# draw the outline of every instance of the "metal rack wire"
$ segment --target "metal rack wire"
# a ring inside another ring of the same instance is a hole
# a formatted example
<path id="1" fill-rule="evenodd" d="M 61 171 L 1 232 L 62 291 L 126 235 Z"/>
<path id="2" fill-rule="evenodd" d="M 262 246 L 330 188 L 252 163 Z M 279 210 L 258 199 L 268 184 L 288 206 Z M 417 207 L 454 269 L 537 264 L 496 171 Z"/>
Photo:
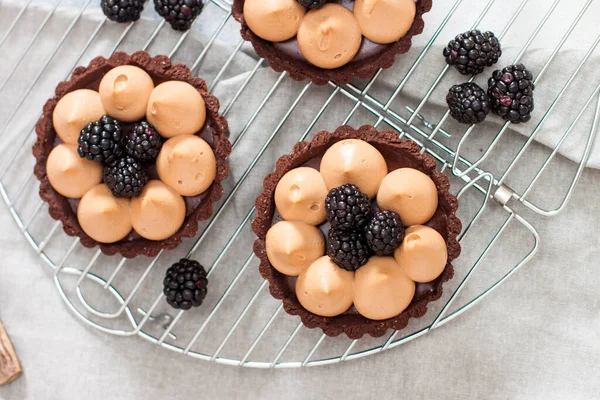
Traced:
<path id="1" fill-rule="evenodd" d="M 392 70 L 380 71 L 369 81 L 339 86 L 333 84 L 319 88 L 310 83 L 296 83 L 268 69 L 265 59 L 251 58 L 252 52 L 239 37 L 228 0 L 210 0 L 190 32 L 174 33 L 146 7 L 142 21 L 123 26 L 108 22 L 90 0 L 29 1 L 22 3 L 0 2 L 0 51 L 26 26 L 36 26 L 24 36 L 21 51 L 0 64 L 0 151 L 5 162 L 0 174 L 0 192 L 25 238 L 48 265 L 61 298 L 81 321 L 104 332 L 120 336 L 139 336 L 171 350 L 198 358 L 225 364 L 263 368 L 320 365 L 358 358 L 391 348 L 425 334 L 460 315 L 498 287 L 535 255 L 540 243 L 536 230 L 525 215 L 530 212 L 550 216 L 563 210 L 587 161 L 600 119 L 600 79 L 592 83 L 583 106 L 554 147 L 546 150 L 534 142 L 549 119 L 557 117 L 555 110 L 597 52 L 600 31 L 555 96 L 522 137 L 510 132 L 510 124 L 505 122 L 493 136 L 479 138 L 473 125 L 464 132 L 431 106 L 450 69 L 439 61 L 440 73 L 432 76 L 421 66 L 440 56 L 431 50 L 440 39 L 455 35 L 447 29 L 456 20 L 462 7 L 474 5 L 469 0 L 456 0 L 437 16 L 436 29 L 426 29 L 424 45 L 399 60 Z M 253 238 L 248 224 L 254 215 L 253 201 L 260 188 L 259 183 L 278 155 L 288 151 L 293 141 L 308 139 L 319 129 L 330 129 L 345 123 L 395 129 L 400 136 L 411 138 L 438 161 L 439 170 L 451 174 L 453 186 L 460 200 L 464 229 L 459 238 L 466 254 L 457 261 L 455 279 L 446 285 L 443 298 L 431 305 L 426 317 L 411 322 L 405 330 L 377 339 L 331 338 L 303 327 L 297 318 L 282 313 L 282 305 L 269 296 L 266 283 L 256 273 L 257 261 L 250 248 Z M 96 55 L 108 55 L 117 50 L 147 49 L 187 63 L 197 75 L 205 77 L 212 92 L 225 82 L 234 85 L 221 110 L 226 117 L 238 119 L 231 127 L 233 173 L 223 198 L 197 238 L 183 243 L 177 250 L 149 259 L 106 257 L 98 250 L 82 248 L 78 240 L 67 236 L 47 214 L 45 205 L 37 195 L 38 184 L 32 173 L 33 160 L 29 152 L 35 136 L 33 130 L 36 119 L 29 110 L 39 110 L 56 83 Z M 504 39 L 516 25 L 531 24 L 527 37 L 516 50 L 515 63 L 523 59 L 538 36 L 567 1 L 554 0 L 546 10 L 530 10 L 530 0 L 491 0 L 477 5 L 479 13 L 472 26 L 479 27 L 484 22 L 494 24 Z M 166 264 L 185 255 L 200 258 L 208 268 L 211 289 L 203 307 L 197 311 L 173 313 L 165 306 L 160 284 Z M 556 190 L 565 192 L 562 202 L 549 206 L 536 199 L 536 186 L 552 169 L 561 145 L 575 135 L 585 138 L 580 160 L 571 175 L 557 183 Z M 579 27 L 595 0 L 581 0 L 576 14 L 538 69 L 536 83 L 548 78 L 557 55 Z M 529 172 L 527 186 L 513 189 L 507 185 L 524 171 L 520 167 L 532 151 L 547 155 L 542 165 Z M 512 253 L 504 258 L 504 265 L 489 265 L 489 256 L 507 246 Z M 416 101 L 405 93 L 414 81 L 428 82 Z M 499 147 L 509 134 L 515 151 L 501 154 Z M 497 22 L 489 15 L 501 6 L 508 19 Z M 49 26 L 60 27 L 61 35 L 44 35 Z M 250 106 L 243 98 L 260 86 Z M 284 89 L 287 95 L 285 107 L 275 103 L 283 101 L 279 94 Z M 218 68 L 208 68 L 210 59 L 218 59 Z M 24 86 L 11 89 L 16 81 Z M 33 68 L 25 67 L 33 57 Z M 298 121 L 304 121 L 299 132 Z"/>

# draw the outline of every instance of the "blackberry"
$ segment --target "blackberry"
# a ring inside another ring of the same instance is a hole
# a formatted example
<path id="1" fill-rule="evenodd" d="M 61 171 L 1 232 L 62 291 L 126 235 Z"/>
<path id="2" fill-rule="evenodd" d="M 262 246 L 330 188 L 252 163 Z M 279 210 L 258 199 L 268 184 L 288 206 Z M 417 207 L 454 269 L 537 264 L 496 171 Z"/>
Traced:
<path id="1" fill-rule="evenodd" d="M 123 140 L 123 146 L 126 153 L 130 156 L 140 161 L 147 162 L 156 159 L 162 146 L 162 141 L 161 137 L 154 127 L 146 121 L 142 121 L 132 126 L 128 133 Z"/>
<path id="2" fill-rule="evenodd" d="M 491 110 L 490 100 L 486 92 L 475 83 L 465 83 L 460 85 L 456 85 L 451 88 L 448 93 L 446 99 L 450 112 L 453 118 L 462 123 L 471 124 L 476 124 L 484 121 Z"/>
<path id="3" fill-rule="evenodd" d="M 533 75 L 523 64 L 507 66 L 502 71 L 498 70 L 494 72 L 488 83 L 488 94 L 491 104 L 492 111 L 507 121 L 514 123 L 528 122 L 531 118 L 531 113 L 534 109 L 534 103 L 533 92 L 535 88 L 533 81 Z"/>
<path id="4" fill-rule="evenodd" d="M 365 238 L 370 249 L 375 255 L 382 256 L 392 254 L 396 248 L 400 245 L 404 237 L 404 227 L 398 214 L 392 211 L 382 211 L 375 213 L 365 231 Z"/>
<path id="5" fill-rule="evenodd" d="M 130 22 L 138 20 L 143 9 L 144 4 L 143 0 L 101 0 L 101 6 L 102 10 L 108 19 L 119 22 Z"/>
<path id="6" fill-rule="evenodd" d="M 357 231 L 351 231 L 334 229 L 330 229 L 328 233 L 327 250 L 328 255 L 337 265 L 346 270 L 353 271 L 366 264 L 370 256 L 370 252 L 363 236 Z"/>
<path id="7" fill-rule="evenodd" d="M 328 194 L 325 200 L 327 218 L 333 229 L 362 229 L 368 222 L 372 213 L 371 203 L 368 196 L 360 191 L 354 184 L 346 184 L 340 187 L 332 189 Z"/>
<path id="8" fill-rule="evenodd" d="M 447 47 L 443 49 L 443 54 L 446 59 L 447 64 L 452 65 L 463 75 L 472 75 L 481 73 L 486 66 L 491 66 L 497 62 L 502 54 L 501 46 L 493 32 L 487 32 L 483 33 L 477 29 L 457 35 L 454 40 L 449 42 Z"/>
<path id="9" fill-rule="evenodd" d="M 122 131 L 120 122 L 104 114 L 98 121 L 90 122 L 87 126 L 83 128 L 78 139 L 78 153 L 81 157 L 86 159 L 105 163 L 111 165 L 115 163 L 122 154 L 121 142 L 122 140 Z"/>
<path id="10" fill-rule="evenodd" d="M 207 284 L 208 286 L 207 274 L 203 266 L 194 260 L 182 259 L 167 269 L 163 284 L 164 287 L 163 292 L 166 297 L 167 303 L 176 309 L 188 310 L 192 307 L 199 307 L 202 303 L 207 293 Z"/>
<path id="11" fill-rule="evenodd" d="M 303 6 L 309 8 L 309 9 L 322 7 L 327 1 L 328 0 L 296 0 Z"/>
<path id="12" fill-rule="evenodd" d="M 104 181 L 112 192 L 117 197 L 137 197 L 141 192 L 143 187 L 148 181 L 148 176 L 142 164 L 131 157 L 127 156 L 120 159 L 112 166 L 104 166 Z"/>
<path id="13" fill-rule="evenodd" d="M 194 20 L 200 13 L 203 7 L 202 0 L 154 0 L 155 10 L 170 24 L 173 29 L 182 31 L 189 30 Z"/>

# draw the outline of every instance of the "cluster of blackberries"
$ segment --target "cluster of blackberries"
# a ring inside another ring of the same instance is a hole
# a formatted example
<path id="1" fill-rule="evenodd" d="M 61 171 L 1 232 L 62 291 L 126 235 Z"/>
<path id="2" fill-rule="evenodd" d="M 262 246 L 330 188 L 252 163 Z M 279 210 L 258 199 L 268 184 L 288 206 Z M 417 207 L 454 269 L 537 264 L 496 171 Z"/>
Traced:
<path id="1" fill-rule="evenodd" d="M 468 82 L 451 87 L 446 98 L 451 116 L 461 123 L 474 124 L 483 122 L 490 111 L 508 121 L 515 123 L 528 122 L 531 118 L 531 113 L 534 109 L 533 92 L 534 88 L 533 75 L 525 66 L 520 64 L 508 66 L 502 70 L 496 70 L 489 80 L 487 92 L 475 83 Z M 501 46 L 498 40 L 492 32 L 481 33 L 478 29 L 460 34 L 444 48 L 443 54 L 448 64 L 454 66 L 462 75 L 472 75 L 481 73 L 487 67 L 494 65 L 499 59 L 502 54 Z"/>
<path id="2" fill-rule="evenodd" d="M 340 187 L 332 189 L 328 194 L 325 200 L 326 215 L 330 225 L 327 241 L 327 255 L 341 268 L 352 271 L 366 264 L 371 255 L 388 255 L 393 253 L 394 249 L 400 245 L 404 236 L 404 227 L 397 213 L 390 211 L 374 211 L 369 197 L 352 184 L 347 184 Z"/>
<path id="3" fill-rule="evenodd" d="M 182 31 L 189 30 L 194 20 L 200 13 L 203 7 L 203 0 L 154 0 L 155 10 L 171 25 L 173 29 Z M 104 13 L 109 19 L 119 22 L 131 22 L 139 19 L 144 6 L 144 0 L 101 0 L 101 7 Z"/>
<path id="4" fill-rule="evenodd" d="M 162 139 L 154 127 L 145 121 L 134 124 L 125 136 L 123 133 L 122 122 L 105 115 L 98 120 L 90 123 L 83 128 L 78 139 L 78 153 L 80 157 L 104 164 L 103 179 L 114 195 L 118 197 L 131 197 L 138 196 L 148 181 L 148 177 L 143 163 L 155 160 L 159 153 L 162 145 Z"/>

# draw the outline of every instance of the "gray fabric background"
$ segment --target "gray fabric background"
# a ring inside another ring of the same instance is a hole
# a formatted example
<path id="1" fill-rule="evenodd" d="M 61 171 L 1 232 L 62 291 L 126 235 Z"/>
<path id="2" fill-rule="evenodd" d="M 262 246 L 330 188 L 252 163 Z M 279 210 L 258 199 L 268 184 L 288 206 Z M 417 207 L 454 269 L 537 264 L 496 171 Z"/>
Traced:
<path id="1" fill-rule="evenodd" d="M 542 218 L 521 207 L 516 207 L 540 232 L 541 249 L 534 259 L 481 303 L 463 315 L 431 333 L 382 354 L 327 367 L 273 371 L 241 369 L 204 362 L 163 350 L 138 338 L 115 338 L 82 325 L 65 307 L 52 282 L 50 272 L 21 236 L 6 207 L 0 207 L 0 244 L 2 251 L 0 266 L 0 313 L 25 367 L 25 375 L 10 386 L 0 388 L 0 399 L 38 399 L 291 398 L 358 398 L 579 399 L 600 398 L 600 294 L 598 227 L 600 223 L 597 202 L 600 192 L 600 171 L 587 169 L 565 212 L 553 218 Z M 312 88 L 275 142 L 243 186 L 216 231 L 216 237 L 229 238 L 231 228 L 245 215 L 264 175 L 279 155 L 289 150 L 332 88 Z M 594 0 L 578 29 L 576 39 L 568 41 L 536 92 L 540 110 L 548 108 L 573 69 L 571 60 L 580 60 L 600 31 L 594 16 L 600 12 L 600 1 Z M 586 114 L 580 128 L 573 131 L 547 175 L 533 191 L 535 202 L 552 208 L 561 202 L 575 166 L 568 158 L 579 161 L 592 116 Z M 257 120 L 232 156 L 233 179 L 237 181 L 253 155 L 270 134 L 303 85 L 286 79 L 268 107 L 269 113 Z M 599 81 L 597 49 L 553 115 L 544 125 L 538 139 L 544 144 L 553 146 Z M 538 72 L 558 41 L 585 1 L 564 1 L 526 54 L 525 62 Z M 16 140 L 36 118 L 37 110 L 75 56 L 69 52 L 50 66 L 34 96 L 0 141 L 2 150 L 9 146 L 6 135 Z M 427 32 L 415 41 L 415 48 L 391 70 L 385 72 L 370 94 L 384 100 L 425 43 L 443 19 L 453 2 L 439 0 L 426 18 Z M 239 133 L 259 102 L 278 76 L 268 69 L 261 69 L 228 116 L 232 134 Z M 534 27 L 551 2 L 530 0 L 506 38 L 503 62 L 514 58 Z M 415 104 L 444 65 L 435 48 L 406 88 L 396 104 Z M 213 90 L 226 105 L 255 60 L 246 46 Z M 485 164 L 486 170 L 501 174 L 513 155 L 534 127 L 534 122 L 509 133 Z M 230 40 L 219 41 L 197 72 L 210 83 L 238 41 L 236 25 L 225 30 Z M 523 189 L 550 151 L 536 143 L 507 182 L 515 189 Z M 499 250 L 489 257 L 487 274 L 509 266 L 511 256 L 529 236 L 517 229 L 499 243 Z M 485 4 L 472 0 L 465 0 L 440 38 L 470 27 Z M 477 130 L 466 151 L 476 159 L 498 129 L 498 121 L 493 119 Z M 514 10 L 520 1 L 498 1 L 485 19 L 486 26 L 499 33 L 511 16 L 500 13 L 503 9 Z M 333 129 L 343 121 L 350 107 L 337 99 L 316 128 Z M 156 23 L 142 21 L 121 48 L 130 52 L 142 47 Z M 219 22 L 203 20 L 175 60 L 191 64 L 199 51 L 189 51 L 197 40 L 205 42 L 201 28 Z M 2 123 L 10 110 L 10 99 L 20 94 L 28 84 L 15 79 L 0 94 Z M 442 114 L 443 90 L 437 90 L 423 113 L 436 122 Z M 167 52 L 179 36 L 166 29 L 150 49 L 155 54 Z M 119 34 L 116 27 L 91 47 L 88 58 L 105 52 Z M 476 231 L 463 244 L 463 260 L 469 260 L 475 253 Z M 61 32 L 74 11 L 65 6 L 52 29 Z M 10 71 L 15 55 L 3 53 L 0 78 Z M 351 124 L 374 123 L 373 117 L 358 112 Z M 25 39 L 17 38 L 2 47 L 17 49 L 27 44 Z M 593 151 L 589 166 L 600 167 L 600 151 Z M 5 28 L 12 14 L 0 12 L 0 27 Z M 465 129 L 448 121 L 443 128 L 459 133 Z M 50 47 L 58 39 L 50 34 L 39 39 Z M 464 201 L 463 215 L 469 215 L 477 205 Z M 102 17 L 96 10 L 85 15 L 86 20 L 97 21 Z M 461 80 L 452 71 L 443 84 Z M 247 258 L 248 246 L 240 246 L 239 258 Z M 22 162 L 29 168 L 32 159 L 25 154 Z M 84 2 L 64 0 L 75 8 Z M 36 29 L 35 18 L 26 29 Z M 44 59 L 42 49 L 34 57 Z M 8 10 L 3 1 L 0 11 Z"/>

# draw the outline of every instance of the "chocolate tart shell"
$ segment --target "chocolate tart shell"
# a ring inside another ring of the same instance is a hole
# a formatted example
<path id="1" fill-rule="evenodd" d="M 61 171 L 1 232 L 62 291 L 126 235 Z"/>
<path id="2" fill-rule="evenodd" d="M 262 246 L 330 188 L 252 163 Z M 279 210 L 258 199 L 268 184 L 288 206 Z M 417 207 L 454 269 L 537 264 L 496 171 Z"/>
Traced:
<path id="1" fill-rule="evenodd" d="M 404 37 L 397 41 L 390 44 L 380 52 L 359 61 L 349 63 L 336 69 L 323 69 L 302 61 L 298 61 L 274 47 L 272 43 L 261 38 L 254 34 L 245 22 L 243 11 L 245 0 L 233 0 L 232 13 L 235 19 L 241 23 L 241 36 L 252 44 L 256 52 L 259 56 L 268 60 L 272 69 L 278 72 L 287 71 L 292 79 L 299 81 L 308 79 L 317 85 L 326 85 L 330 80 L 340 85 L 349 83 L 355 77 L 368 79 L 374 75 L 379 68 L 389 69 L 393 64 L 396 56 L 408 52 L 412 45 L 412 37 L 421 33 L 424 28 L 423 15 L 431 10 L 433 0 L 416 0 L 416 14 L 412 26 Z"/>
<path id="2" fill-rule="evenodd" d="M 252 229 L 258 237 L 254 244 L 254 252 L 260 260 L 259 270 L 262 277 L 269 281 L 269 286 L 272 296 L 283 301 L 284 308 L 287 313 L 300 316 L 303 324 L 309 328 L 320 328 L 327 336 L 336 336 L 343 333 L 352 339 L 357 339 L 366 334 L 376 337 L 383 336 L 388 329 L 400 330 L 406 327 L 410 318 L 419 318 L 426 314 L 428 303 L 441 297 L 443 283 L 451 279 L 454 272 L 452 261 L 460 255 L 461 248 L 456 238 L 463 226 L 456 216 L 458 205 L 457 198 L 449 192 L 450 184 L 447 176 L 435 170 L 436 162 L 431 156 L 419 153 L 420 147 L 411 140 L 399 139 L 397 133 L 391 130 L 377 131 L 373 126 L 364 126 L 358 129 L 347 126 L 341 126 L 332 133 L 324 131 L 318 133 L 311 142 L 300 142 L 295 145 L 291 153 L 278 158 L 275 171 L 265 178 L 263 186 L 264 190 L 257 198 L 255 204 L 257 216 L 252 222 Z M 427 224 L 440 232 L 446 241 L 448 252 L 448 263 L 439 278 L 429 284 L 417 284 L 417 293 L 408 308 L 396 317 L 379 321 L 371 320 L 355 312 L 349 312 L 333 317 L 323 317 L 315 315 L 302 307 L 288 281 L 287 276 L 277 271 L 270 263 L 266 254 L 265 241 L 266 234 L 272 225 L 276 209 L 274 199 L 275 188 L 280 180 L 288 171 L 306 164 L 311 160 L 321 157 L 330 146 L 339 141 L 348 138 L 362 139 L 375 147 L 384 155 L 390 171 L 398 168 L 407 167 L 418 169 L 432 178 L 438 190 L 439 202 L 436 214 Z"/>
<path id="3" fill-rule="evenodd" d="M 109 58 L 97 57 L 91 61 L 87 67 L 79 66 L 73 72 L 69 80 L 59 83 L 55 91 L 55 96 L 49 99 L 44 106 L 42 116 L 36 125 L 37 139 L 32 149 L 36 161 L 34 172 L 40 183 L 40 197 L 48 204 L 51 217 L 62 222 L 64 231 L 69 235 L 79 237 L 82 245 L 89 248 L 99 246 L 102 252 L 108 255 L 119 253 L 125 257 L 131 258 L 140 255 L 155 257 L 161 250 L 175 249 L 181 242 L 183 237 L 194 237 L 198 230 L 198 221 L 209 219 L 212 214 L 212 205 L 223 196 L 222 182 L 228 177 L 230 169 L 226 159 L 231 152 L 231 145 L 226 135 L 228 127 L 225 118 L 218 114 L 219 102 L 217 98 L 207 92 L 207 85 L 203 79 L 191 76 L 189 68 L 182 64 L 173 65 L 167 56 L 159 55 L 152 58 L 147 52 L 139 51 L 129 55 L 122 52 L 116 52 Z M 56 144 L 57 136 L 53 126 L 52 115 L 59 100 L 68 93 L 78 89 L 89 88 L 97 89 L 100 79 L 111 69 L 122 65 L 132 65 L 140 67 L 150 74 L 156 84 L 170 80 L 177 80 L 189 83 L 201 94 L 206 104 L 207 120 L 201 132 L 209 126 L 212 133 L 212 148 L 216 157 L 217 169 L 215 180 L 193 209 L 187 211 L 184 223 L 174 235 L 164 240 L 153 241 L 139 237 L 108 244 L 97 242 L 86 234 L 79 225 L 76 214 L 73 210 L 69 200 L 54 190 L 49 182 L 46 171 L 46 163 L 49 154 Z"/>

